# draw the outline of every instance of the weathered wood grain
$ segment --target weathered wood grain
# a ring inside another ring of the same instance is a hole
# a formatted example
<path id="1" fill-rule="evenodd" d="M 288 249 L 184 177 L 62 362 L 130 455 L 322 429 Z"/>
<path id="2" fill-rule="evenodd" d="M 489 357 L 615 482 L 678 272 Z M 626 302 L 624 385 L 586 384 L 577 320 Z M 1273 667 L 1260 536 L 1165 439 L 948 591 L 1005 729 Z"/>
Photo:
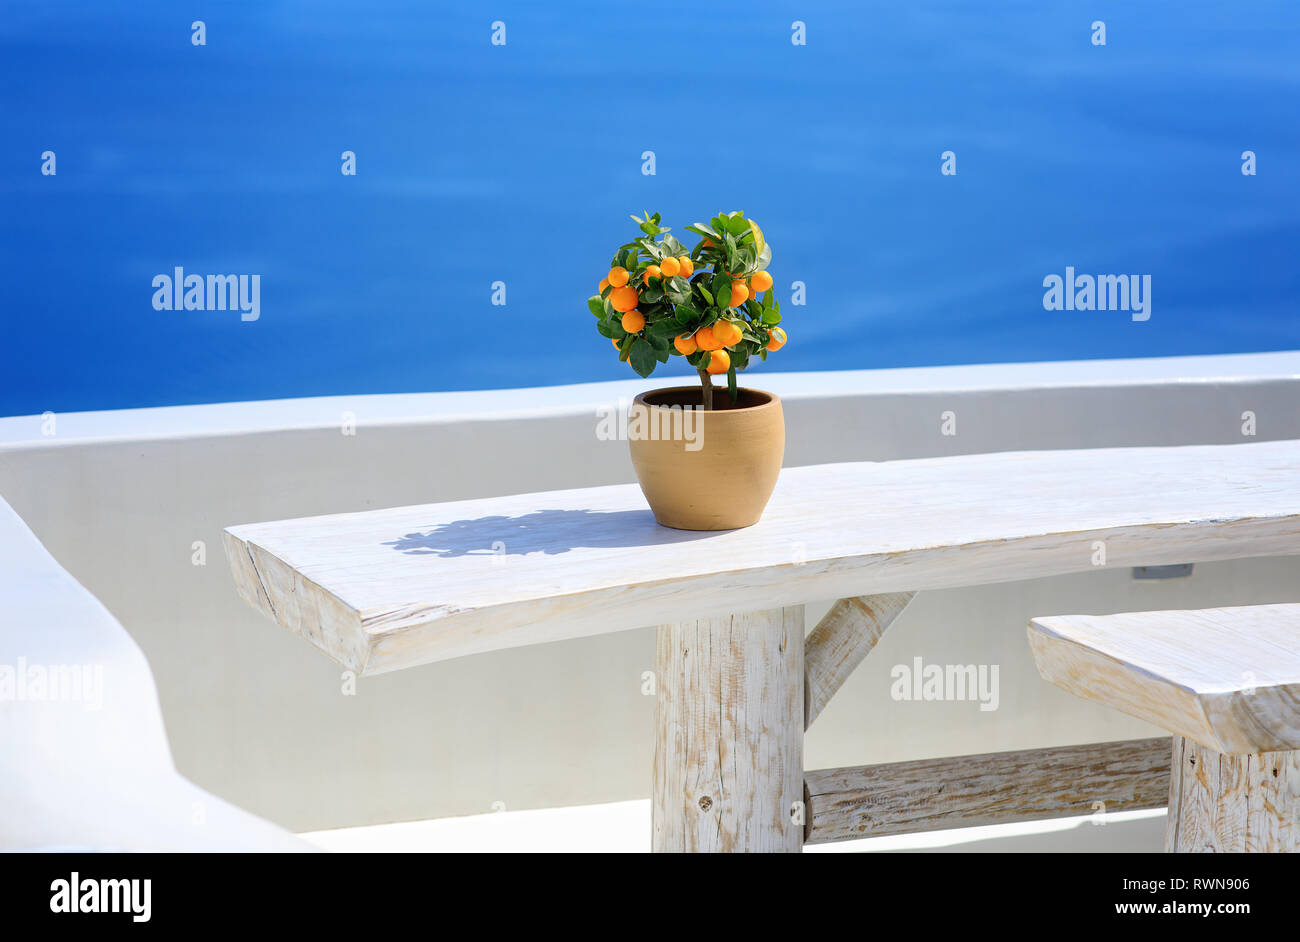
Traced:
<path id="1" fill-rule="evenodd" d="M 1300 441 L 1233 445 L 1007 453 L 785 469 L 761 522 L 747 529 L 717 533 L 676 532 L 656 525 L 637 487 L 629 485 L 446 503 L 233 527 L 225 544 L 242 596 L 286 627 L 299 631 L 328 654 L 356 671 L 372 674 L 484 651 L 672 622 L 686 613 L 699 617 L 834 598 L 1010 581 L 1093 569 L 1102 543 L 1109 568 L 1300 553 Z M 291 582 L 261 566 L 272 558 L 299 577 Z"/>
<path id="2" fill-rule="evenodd" d="M 1195 853 L 1300 852 L 1300 751 L 1279 752 L 1226 756 L 1185 737 L 1175 737 L 1166 834 L 1166 851 Z"/>
<path id="3" fill-rule="evenodd" d="M 1281 604 L 1187 611 L 1161 611 L 1097 616 L 1077 615 L 1036 618 L 1030 622 L 1029 643 L 1040 672 L 1047 680 L 1082 698 L 1099 701 L 1224 754 L 1247 754 L 1300 749 L 1300 604 Z"/>
<path id="4" fill-rule="evenodd" d="M 653 849 L 657 852 L 799 852 L 802 843 L 803 819 L 796 805 L 803 801 L 803 607 L 797 606 L 665 625 L 658 629 L 656 666 L 657 700 L 652 802 Z"/>
<path id="5" fill-rule="evenodd" d="M 1171 740 L 1160 738 L 955 757 L 808 772 L 806 776 L 808 825 L 805 843 L 816 844 L 901 833 L 997 824 L 1028 820 L 1164 807 L 1169 798 Z"/>
<path id="6" fill-rule="evenodd" d="M 811 724 L 860 663 L 875 646 L 884 632 L 915 596 L 913 592 L 851 597 L 836 601 L 810 634 L 805 645 L 805 728 Z"/>

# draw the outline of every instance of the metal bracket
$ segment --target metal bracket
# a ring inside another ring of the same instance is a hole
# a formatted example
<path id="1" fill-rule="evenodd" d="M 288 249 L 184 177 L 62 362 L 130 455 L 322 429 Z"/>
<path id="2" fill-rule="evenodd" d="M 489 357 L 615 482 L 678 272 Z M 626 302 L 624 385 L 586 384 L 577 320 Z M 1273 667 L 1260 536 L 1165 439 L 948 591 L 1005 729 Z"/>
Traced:
<path id="1" fill-rule="evenodd" d="M 1189 577 L 1193 571 L 1193 564 L 1172 564 L 1157 566 L 1138 566 L 1132 568 L 1133 579 L 1144 580 L 1158 580 Z"/>

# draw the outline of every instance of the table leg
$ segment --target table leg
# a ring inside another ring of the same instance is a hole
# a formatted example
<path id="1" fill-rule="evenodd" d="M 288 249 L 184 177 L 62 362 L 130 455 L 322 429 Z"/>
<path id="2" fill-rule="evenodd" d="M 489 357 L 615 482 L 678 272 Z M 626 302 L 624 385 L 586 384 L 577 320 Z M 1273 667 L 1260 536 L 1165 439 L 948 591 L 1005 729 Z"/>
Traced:
<path id="1" fill-rule="evenodd" d="M 652 847 L 655 852 L 800 852 L 803 837 L 804 621 L 802 605 L 684 622 L 658 628 L 656 667 L 657 694 L 653 797 Z"/>
<path id="2" fill-rule="evenodd" d="M 1166 841 L 1167 852 L 1205 852 L 1228 853 L 1259 852 L 1286 853 L 1300 852 L 1300 751 L 1286 751 L 1241 755 L 1225 755 L 1183 737 L 1174 736 Z"/>

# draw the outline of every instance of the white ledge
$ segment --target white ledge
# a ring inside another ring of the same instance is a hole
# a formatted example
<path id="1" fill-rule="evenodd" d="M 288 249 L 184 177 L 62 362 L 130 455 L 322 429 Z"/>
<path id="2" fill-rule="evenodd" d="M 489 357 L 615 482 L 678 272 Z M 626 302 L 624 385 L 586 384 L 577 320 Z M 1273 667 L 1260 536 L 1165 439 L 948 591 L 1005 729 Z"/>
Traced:
<path id="1" fill-rule="evenodd" d="M 44 435 L 41 415 L 0 417 L 0 451 L 8 446 L 59 445 L 90 441 L 169 438 L 188 439 L 217 435 L 338 427 L 344 412 L 352 412 L 361 426 L 591 414 L 597 405 L 632 397 L 645 389 L 694 382 L 694 377 L 667 375 L 641 379 L 518 389 L 339 396 L 190 405 L 136 409 L 57 413 L 57 436 Z M 771 390 L 786 399 L 974 391 L 1010 391 L 1034 389 L 1187 383 L 1300 381 L 1300 351 L 1156 358 L 1060 361 L 801 373 L 752 373 L 742 378 L 748 384 Z"/>

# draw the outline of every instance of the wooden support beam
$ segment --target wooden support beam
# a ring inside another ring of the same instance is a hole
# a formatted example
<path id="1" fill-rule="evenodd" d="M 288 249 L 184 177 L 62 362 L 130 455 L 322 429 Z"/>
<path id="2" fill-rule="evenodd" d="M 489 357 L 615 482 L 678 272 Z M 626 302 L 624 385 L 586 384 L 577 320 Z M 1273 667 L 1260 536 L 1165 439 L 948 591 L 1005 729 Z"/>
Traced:
<path id="1" fill-rule="evenodd" d="M 805 646 L 805 729 L 809 726 L 860 663 L 873 648 L 888 627 L 914 597 L 912 591 L 839 599 L 808 637 Z"/>
<path id="2" fill-rule="evenodd" d="M 658 630 L 656 662 L 657 695 L 652 800 L 652 847 L 655 852 L 799 852 L 803 835 L 803 606 L 797 606 L 663 625 Z"/>
<path id="3" fill-rule="evenodd" d="M 806 843 L 815 844 L 900 833 L 996 824 L 1018 821 L 1164 807 L 1169 798 L 1171 739 L 1161 738 L 998 753 L 806 772 L 807 822 Z"/>
<path id="4" fill-rule="evenodd" d="M 1169 813 L 1166 831 L 1166 851 L 1199 853 L 1300 852 L 1300 750 L 1227 756 L 1182 736 L 1174 738 L 1172 771 L 1169 795 Z"/>

